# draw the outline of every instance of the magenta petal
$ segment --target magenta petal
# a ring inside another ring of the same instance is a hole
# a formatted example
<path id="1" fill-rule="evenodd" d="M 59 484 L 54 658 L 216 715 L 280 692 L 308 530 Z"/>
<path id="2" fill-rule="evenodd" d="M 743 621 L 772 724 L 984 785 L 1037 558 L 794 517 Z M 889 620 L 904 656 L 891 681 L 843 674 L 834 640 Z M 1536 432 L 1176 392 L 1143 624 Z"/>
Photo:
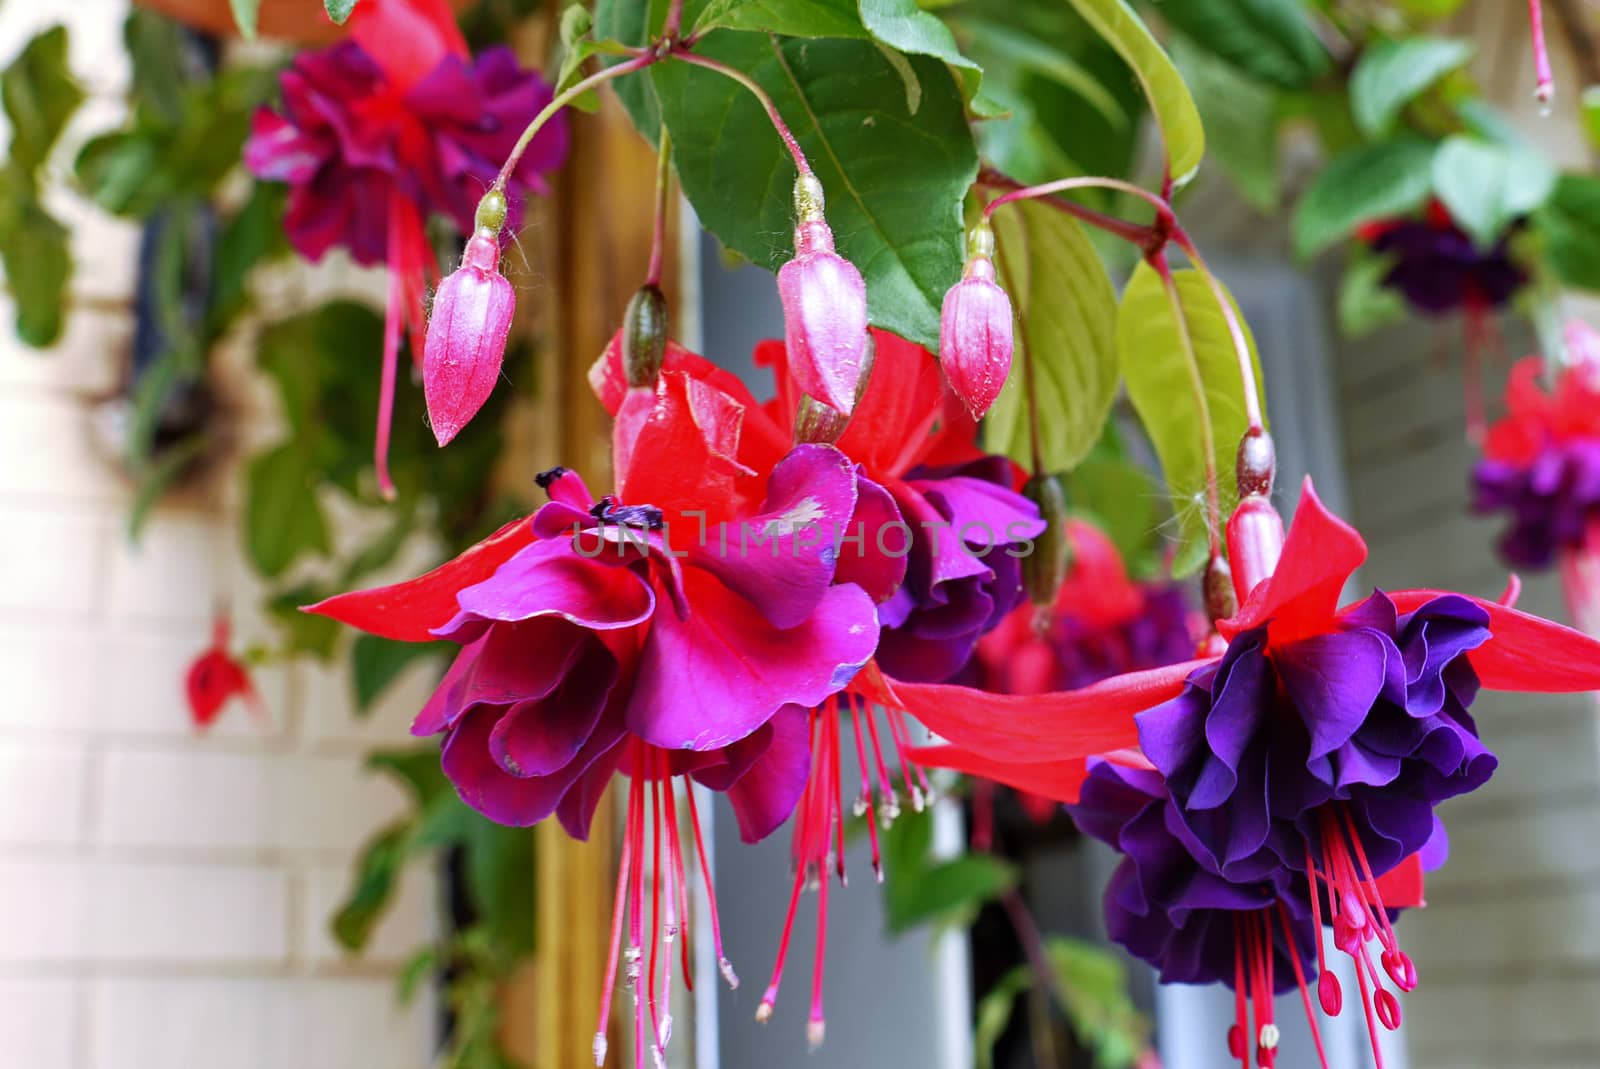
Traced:
<path id="1" fill-rule="evenodd" d="M 515 304 L 512 285 L 497 271 L 498 247 L 494 238 L 479 232 L 468 241 L 463 265 L 440 284 L 428 324 L 423 361 L 423 381 L 430 421 L 440 446 L 447 444 L 483 406 L 499 378 Z"/>
<path id="2" fill-rule="evenodd" d="M 857 465 L 857 503 L 844 538 L 841 542 L 835 573 L 835 583 L 856 583 L 878 603 L 885 602 L 899 590 L 906 578 L 911 535 L 892 496 L 886 489 L 866 476 L 864 467 Z"/>
<path id="3" fill-rule="evenodd" d="M 775 628 L 790 628 L 803 623 L 812 613 L 834 580 L 836 545 L 856 505 L 856 480 L 850 460 L 831 446 L 811 444 L 798 446 L 773 469 L 761 513 L 713 528 L 695 554 L 694 564 L 717 576 L 729 588 L 755 605 Z"/>
<path id="4" fill-rule="evenodd" d="M 573 647 L 576 654 L 565 662 L 558 686 L 545 697 L 519 702 L 506 711 L 490 734 L 490 749 L 496 761 L 507 771 L 518 776 L 540 776 L 554 773 L 575 757 L 594 731 L 618 676 L 617 658 L 599 640 L 587 635 Z"/>
<path id="5" fill-rule="evenodd" d="M 558 806 L 556 814 L 564 830 L 575 840 L 587 842 L 595 813 L 618 768 L 620 762 L 629 749 L 619 740 L 607 751 L 595 759 L 567 792 Z"/>
<path id="6" fill-rule="evenodd" d="M 460 591 L 457 597 L 461 612 L 433 633 L 446 638 L 479 621 L 517 622 L 540 616 L 558 616 L 594 631 L 631 627 L 650 619 L 656 600 L 648 582 L 630 568 L 614 567 L 582 557 L 565 541 L 539 541 L 529 545 L 503 564 L 490 578 Z"/>
<path id="7" fill-rule="evenodd" d="M 805 788 L 811 765 L 810 736 L 807 710 L 797 705 L 787 705 L 768 722 L 773 737 L 760 758 L 726 790 L 744 842 L 753 843 L 764 839 L 788 819 Z"/>
<path id="8" fill-rule="evenodd" d="M 497 708 L 482 706 L 466 714 L 448 736 L 442 750 L 441 766 L 464 802 L 493 821 L 512 826 L 530 826 L 548 817 L 582 774 L 595 760 L 614 746 L 623 734 L 619 724 L 603 724 L 594 732 L 577 756 L 554 774 L 521 779 L 506 772 L 492 757 L 488 740 L 501 712 Z"/>
<path id="9" fill-rule="evenodd" d="M 663 749 L 709 750 L 721 748 L 751 733 L 787 703 L 813 707 L 846 685 L 873 654 L 879 636 L 876 612 L 869 597 L 857 587 L 830 587 L 809 620 L 788 630 L 774 628 L 755 607 L 707 573 L 692 568 L 685 571 L 685 586 L 691 611 L 687 619 L 658 612 L 643 650 L 626 717 L 629 730 Z"/>
<path id="10" fill-rule="evenodd" d="M 459 715 L 461 705 L 453 699 L 453 695 L 475 662 L 488 636 L 484 636 L 476 641 L 463 647 L 423 708 L 416 717 L 410 729 L 411 735 L 419 737 L 432 736 L 448 729 Z"/>

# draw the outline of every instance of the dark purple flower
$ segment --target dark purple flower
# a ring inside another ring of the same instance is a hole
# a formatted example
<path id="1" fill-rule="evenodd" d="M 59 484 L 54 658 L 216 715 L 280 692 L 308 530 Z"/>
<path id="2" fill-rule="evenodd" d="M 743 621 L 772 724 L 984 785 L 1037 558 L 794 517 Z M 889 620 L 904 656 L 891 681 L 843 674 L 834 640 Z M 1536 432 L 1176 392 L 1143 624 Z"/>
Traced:
<path id="1" fill-rule="evenodd" d="M 898 506 L 910 535 L 905 582 L 879 609 L 884 629 L 876 657 L 881 668 L 893 678 L 916 682 L 939 682 L 950 678 L 967 663 L 979 639 L 1025 599 L 1020 559 L 1045 527 L 1037 507 L 1013 488 L 1013 466 L 1002 457 L 985 457 L 961 465 L 914 469 L 887 489 Z"/>
<path id="2" fill-rule="evenodd" d="M 388 260 L 392 204 L 396 195 L 423 212 L 448 216 L 463 234 L 471 232 L 475 207 L 525 126 L 551 98 L 552 90 L 537 73 L 521 70 L 509 48 L 489 48 L 475 60 L 448 53 L 430 73 L 408 86 L 352 40 L 301 54 L 282 75 L 283 110 L 259 109 L 245 153 L 246 164 L 257 177 L 291 185 L 285 226 L 292 244 L 307 259 L 319 259 L 334 245 L 346 247 L 358 262 L 372 266 Z M 542 174 L 559 166 L 568 148 L 565 125 L 553 120 L 538 134 L 511 181 L 513 194 L 543 188 Z M 521 197 L 510 197 L 514 228 Z"/>
<path id="3" fill-rule="evenodd" d="M 1513 566 L 1542 570 L 1554 564 L 1559 550 L 1583 547 L 1590 526 L 1600 513 L 1600 439 L 1587 438 L 1548 442 L 1540 453 L 1527 463 L 1485 457 L 1473 468 L 1473 509 L 1477 514 L 1508 513 L 1511 523 L 1497 541 L 1498 552 Z"/>
<path id="4" fill-rule="evenodd" d="M 1340 616 L 1340 629 L 1268 647 L 1266 625 L 1237 635 L 1221 661 L 1194 671 L 1180 695 L 1137 716 L 1141 749 L 1163 774 L 1186 827 L 1199 845 L 1203 861 L 1231 879 L 1256 880 L 1286 865 L 1306 869 L 1309 843 L 1323 843 L 1331 802 L 1354 819 L 1366 857 L 1379 876 L 1428 845 L 1437 828 L 1433 809 L 1439 802 L 1477 788 L 1491 776 L 1497 761 L 1480 740 L 1467 709 L 1478 691 L 1478 679 L 1464 655 L 1489 640 L 1488 613 L 1457 594 L 1440 596 L 1401 616 L 1385 593 L 1379 592 Z M 1345 831 L 1342 816 L 1334 825 L 1340 837 Z"/>
<path id="5" fill-rule="evenodd" d="M 1394 261 L 1382 284 L 1399 292 L 1414 309 L 1432 315 L 1444 315 L 1466 308 L 1500 308 L 1527 282 L 1526 274 L 1511 258 L 1506 237 L 1487 250 L 1481 248 L 1446 215 L 1431 213 L 1428 219 L 1397 221 L 1378 228 L 1370 243 L 1375 252 L 1391 256 Z"/>

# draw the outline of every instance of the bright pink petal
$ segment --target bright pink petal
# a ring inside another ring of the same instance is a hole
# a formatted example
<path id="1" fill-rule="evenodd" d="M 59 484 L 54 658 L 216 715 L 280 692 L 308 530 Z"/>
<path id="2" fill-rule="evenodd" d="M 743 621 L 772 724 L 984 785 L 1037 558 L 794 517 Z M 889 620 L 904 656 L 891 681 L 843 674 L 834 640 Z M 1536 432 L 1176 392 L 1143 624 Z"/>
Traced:
<path id="1" fill-rule="evenodd" d="M 306 612 L 326 616 L 361 630 L 398 641 L 427 642 L 435 640 L 434 629 L 446 624 L 458 611 L 457 596 L 462 589 L 487 579 L 504 563 L 535 540 L 527 518 L 512 521 L 450 561 L 420 577 L 396 584 L 338 595 L 302 609 Z"/>
<path id="2" fill-rule="evenodd" d="M 1038 695 L 998 695 L 956 685 L 890 682 L 895 704 L 916 716 L 929 730 L 960 747 L 999 762 L 1017 763 L 1062 761 L 1138 746 L 1134 715 L 1180 694 L 1189 674 L 1212 661 L 1198 660 L 1118 676 L 1079 690 Z"/>
<path id="3" fill-rule="evenodd" d="M 1078 802 L 1081 785 L 1087 774 L 1087 758 L 1075 758 L 1052 762 L 1030 763 L 1014 763 L 1000 762 L 955 746 L 912 747 L 910 754 L 912 759 L 922 766 L 944 768 L 994 781 L 1016 789 L 1059 802 L 1074 803 Z"/>
<path id="4" fill-rule="evenodd" d="M 428 75 L 448 55 L 467 58 L 470 54 L 447 0 L 362 0 L 352 12 L 349 25 L 352 36 L 380 67 L 391 84 L 402 90 L 408 89 Z"/>
<path id="5" fill-rule="evenodd" d="M 543 616 L 561 617 L 589 630 L 615 630 L 635 626 L 649 619 L 655 608 L 655 595 L 648 580 L 629 567 L 616 567 L 581 555 L 568 543 L 542 540 L 525 548 L 487 579 L 460 591 L 456 597 L 461 611 L 434 632 L 437 637 L 454 637 L 482 621 L 519 622 Z"/>
<path id="6" fill-rule="evenodd" d="M 1358 532 L 1323 507 L 1309 477 L 1304 482 L 1300 501 L 1286 538 L 1282 555 L 1274 573 L 1256 586 L 1236 616 L 1218 623 L 1218 631 L 1227 639 L 1272 619 L 1271 639 L 1274 643 L 1290 641 L 1326 630 L 1335 613 L 1344 584 L 1366 559 L 1367 547 Z"/>
<path id="7" fill-rule="evenodd" d="M 1536 693 L 1561 693 L 1600 690 L 1600 641 L 1574 629 L 1482 598 L 1468 597 L 1489 614 L 1490 641 L 1466 654 L 1482 685 L 1487 689 Z M 1399 613 L 1405 613 L 1449 592 L 1421 589 L 1389 593 Z"/>
<path id="8" fill-rule="evenodd" d="M 702 570 L 685 569 L 685 587 L 691 612 L 686 620 L 669 613 L 657 613 L 642 653 L 627 716 L 628 729 L 653 744 L 669 750 L 710 750 L 726 746 L 750 734 L 788 703 L 813 707 L 848 684 L 876 648 L 878 633 L 876 610 L 867 595 L 854 586 L 830 588 L 812 616 L 800 626 L 784 630 L 773 627 L 755 607 Z"/>

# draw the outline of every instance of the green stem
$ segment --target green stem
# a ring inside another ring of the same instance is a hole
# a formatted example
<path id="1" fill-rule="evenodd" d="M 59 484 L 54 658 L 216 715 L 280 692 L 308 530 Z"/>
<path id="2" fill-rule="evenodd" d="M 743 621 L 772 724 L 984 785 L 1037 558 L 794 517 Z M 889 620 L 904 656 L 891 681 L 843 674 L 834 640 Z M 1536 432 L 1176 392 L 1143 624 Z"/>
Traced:
<path id="1" fill-rule="evenodd" d="M 773 99 L 761 85 L 745 73 L 718 61 L 696 54 L 681 46 L 668 53 L 674 58 L 691 65 L 714 71 L 739 83 L 755 96 L 766 112 L 770 121 L 789 152 L 801 177 L 813 176 L 813 172 L 797 140 L 779 112 Z"/>

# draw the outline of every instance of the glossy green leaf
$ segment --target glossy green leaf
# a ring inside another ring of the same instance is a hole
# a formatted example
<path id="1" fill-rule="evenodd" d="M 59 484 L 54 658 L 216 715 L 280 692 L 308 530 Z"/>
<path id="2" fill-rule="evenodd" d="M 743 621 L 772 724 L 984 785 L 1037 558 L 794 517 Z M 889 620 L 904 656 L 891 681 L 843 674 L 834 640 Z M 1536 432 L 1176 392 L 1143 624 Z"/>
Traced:
<path id="1" fill-rule="evenodd" d="M 242 36 L 249 40 L 256 37 L 259 15 L 260 0 L 230 0 L 230 4 L 235 23 Z"/>
<path id="2" fill-rule="evenodd" d="M 1247 427 L 1242 397 L 1243 384 L 1231 336 L 1213 293 L 1199 274 L 1190 270 L 1174 271 L 1181 309 L 1175 312 L 1159 274 L 1141 263 L 1126 288 L 1117 314 L 1117 349 L 1129 397 L 1157 453 L 1176 515 L 1178 552 L 1173 574 L 1186 575 L 1204 563 L 1207 545 L 1206 484 L 1202 428 L 1209 426 L 1212 433 L 1223 518 L 1229 514 L 1238 495 L 1231 474 L 1238 445 Z M 1191 369 L 1186 357 L 1183 332 L 1191 339 L 1196 367 Z M 1245 325 L 1259 390 L 1259 359 Z M 1197 373 L 1204 399 L 1203 408 L 1193 384 Z"/>
<path id="3" fill-rule="evenodd" d="M 17 337 L 29 345 L 42 348 L 54 344 L 61 335 L 68 284 L 72 271 L 70 235 L 66 228 L 46 211 L 33 194 L 31 183 L 12 168 L 0 171 L 0 263 L 4 268 L 4 282 L 15 304 Z"/>
<path id="4" fill-rule="evenodd" d="M 304 552 L 327 553 L 330 548 L 329 530 L 315 492 L 322 481 L 314 457 L 297 442 L 288 442 L 253 458 L 247 468 L 245 510 L 246 547 L 254 567 L 264 576 L 277 577 Z"/>
<path id="5" fill-rule="evenodd" d="M 65 27 L 55 26 L 34 36 L 0 75 L 0 99 L 12 132 L 8 162 L 23 173 L 31 174 L 44 163 L 68 121 L 83 99 L 83 92 L 72 76 L 68 64 L 68 36 Z"/>
<path id="6" fill-rule="evenodd" d="M 1205 133 L 1195 103 L 1177 70 L 1143 22 L 1125 0 L 1067 0 L 1077 11 L 1120 55 L 1140 82 L 1161 130 L 1169 173 L 1176 184 L 1181 185 L 1194 175 L 1204 155 Z"/>
<path id="7" fill-rule="evenodd" d="M 1076 465 L 1098 439 L 1113 401 L 1119 378 L 1115 338 L 1116 294 L 1099 256 L 1076 219 L 1037 201 L 1003 206 L 994 216 L 999 280 L 1011 298 L 1019 323 L 1013 370 L 984 426 L 986 447 L 1032 469 L 1028 392 L 1033 394 L 1038 411 L 1041 458 L 1046 472 L 1064 472 Z M 1038 381 L 1028 382 L 1030 370 Z"/>
<path id="8" fill-rule="evenodd" d="M 1034 986 L 1035 978 L 1030 965 L 1020 965 L 1008 972 L 984 995 L 975 1008 L 973 1042 L 976 1069 L 995 1069 L 995 1047 L 1009 1026 L 1017 999 Z"/>
<path id="9" fill-rule="evenodd" d="M 412 821 L 403 821 L 381 831 L 368 842 L 357 860 L 352 889 L 331 921 L 331 930 L 339 945 L 348 951 L 359 952 L 366 947 L 376 926 L 392 903 L 401 871 L 411 851 L 413 825 Z"/>
<path id="10" fill-rule="evenodd" d="M 1131 573 L 1137 576 L 1155 575 L 1165 568 L 1160 537 L 1162 491 L 1148 471 L 1125 458 L 1105 454 L 1098 448 L 1067 474 L 1065 482 L 1069 502 L 1075 513 L 1083 513 L 1109 536 Z"/>
<path id="11" fill-rule="evenodd" d="M 342 25 L 348 18 L 359 0 L 324 0 L 325 10 L 328 16 L 335 24 Z"/>
<path id="12" fill-rule="evenodd" d="M 1582 289 L 1600 292 L 1600 179 L 1585 175 L 1560 175 L 1551 197 L 1533 216 L 1534 229 L 1541 238 L 1545 257 L 1563 283 Z"/>
<path id="13" fill-rule="evenodd" d="M 1534 211 L 1549 197 L 1555 186 L 1557 174 L 1540 153 L 1526 146 L 1508 147 L 1461 136 L 1452 136 L 1440 145 L 1434 157 L 1433 178 L 1434 190 L 1458 225 L 1482 247 L 1490 247 L 1503 236 L 1507 226 L 1513 221 Z"/>
<path id="14" fill-rule="evenodd" d="M 381 693 L 415 662 L 437 658 L 458 648 L 448 643 L 421 643 L 399 642 L 369 634 L 361 634 L 354 641 L 352 656 L 352 678 L 357 716 L 365 716 L 371 712 L 372 706 Z"/>
<path id="15" fill-rule="evenodd" d="M 860 268 L 867 284 L 869 319 L 879 326 L 935 349 L 944 292 L 959 279 L 962 259 L 961 203 L 976 174 L 977 158 L 959 89 L 946 65 L 922 56 L 908 60 L 921 88 L 920 108 L 911 115 L 901 74 L 872 42 L 839 39 L 783 40 L 756 34 L 729 33 L 709 36 L 700 50 L 751 75 L 770 93 L 810 159 L 827 195 L 827 213 L 840 253 Z M 685 192 L 701 221 L 728 247 L 774 271 L 792 256 L 794 165 L 756 99 L 740 85 L 716 73 L 670 61 L 651 69 L 666 125 L 672 131 L 676 167 Z"/>
<path id="16" fill-rule="evenodd" d="M 936 16 L 921 9 L 916 0 L 859 0 L 860 19 L 874 39 L 902 53 L 927 56 L 940 60 L 959 71 L 965 92 L 969 97 L 976 93 L 982 76 L 981 67 L 962 52 L 949 28 Z"/>
<path id="17" fill-rule="evenodd" d="M 1363 223 L 1419 210 L 1433 192 L 1435 145 L 1413 137 L 1366 146 L 1340 155 L 1323 168 L 1296 206 L 1292 227 L 1295 246 L 1300 256 L 1310 256 L 1331 244 L 1347 238 Z"/>
<path id="18" fill-rule="evenodd" d="M 1136 1010 L 1130 995 L 1128 970 L 1116 952 L 1080 939 L 1052 935 L 1045 946 L 1067 1016 L 1077 1040 L 1093 1054 L 1095 1065 L 1104 1069 L 1131 1069 L 1150 1044 L 1150 1023 Z"/>
<path id="19" fill-rule="evenodd" d="M 1388 133 L 1402 108 L 1444 76 L 1468 62 L 1474 53 L 1474 46 L 1468 41 L 1429 37 L 1414 37 L 1376 42 L 1364 52 L 1351 76 L 1349 93 L 1351 110 L 1358 125 L 1369 137 L 1379 137 Z"/>
<path id="20" fill-rule="evenodd" d="M 1156 9 L 1164 18 L 1210 52 L 1252 78 L 1287 90 L 1301 90 L 1331 67 L 1331 59 L 1308 19 L 1306 5 L 1300 0 L 1157 0 Z M 1213 145 L 1221 140 L 1213 130 Z M 1196 92 L 1197 99 L 1203 100 L 1204 94 Z"/>
<path id="21" fill-rule="evenodd" d="M 695 21 L 695 30 L 703 32 L 715 29 L 729 29 L 814 38 L 825 37 L 865 38 L 868 34 L 854 0 L 710 0 Z"/>

